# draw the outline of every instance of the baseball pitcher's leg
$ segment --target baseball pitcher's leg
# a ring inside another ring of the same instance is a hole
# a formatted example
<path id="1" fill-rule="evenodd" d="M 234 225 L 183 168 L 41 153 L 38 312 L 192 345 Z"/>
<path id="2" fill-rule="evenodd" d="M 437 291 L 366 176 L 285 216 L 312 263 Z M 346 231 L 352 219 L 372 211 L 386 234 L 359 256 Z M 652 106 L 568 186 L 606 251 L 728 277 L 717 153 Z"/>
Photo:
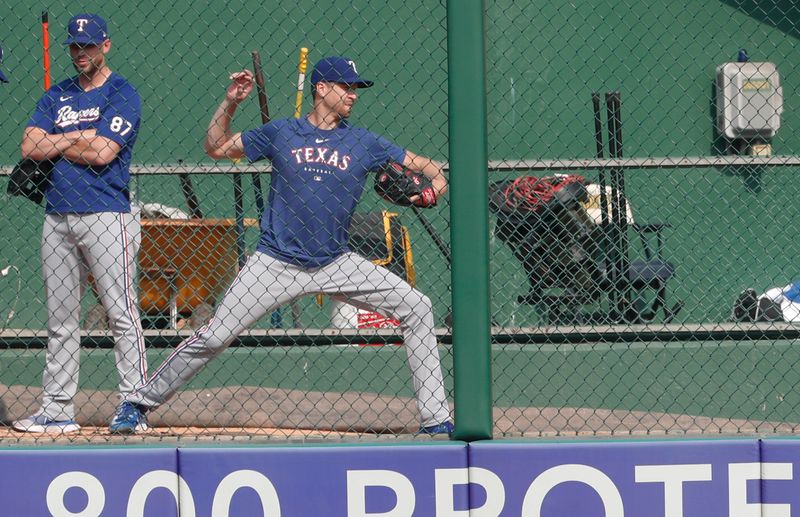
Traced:
<path id="1" fill-rule="evenodd" d="M 82 223 L 80 227 L 80 236 L 85 257 L 98 289 L 98 296 L 108 316 L 109 328 L 114 336 L 116 364 L 120 378 L 119 389 L 123 396 L 145 383 L 147 372 L 147 360 L 135 286 L 135 245 L 130 230 L 131 214 L 106 212 L 79 216 Z"/>
<path id="2" fill-rule="evenodd" d="M 303 293 L 303 286 L 309 284 L 309 276 L 299 268 L 286 264 L 257 251 L 248 260 L 227 291 L 208 324 L 202 327 L 191 337 L 183 341 L 153 374 L 144 386 L 127 397 L 128 401 L 149 408 L 156 407 L 170 398 L 183 385 L 212 359 L 224 351 L 240 333 L 251 326 L 260 318 Z"/>
<path id="3" fill-rule="evenodd" d="M 41 251 L 48 312 L 48 344 L 43 381 L 44 394 L 41 414 L 53 420 L 73 420 L 75 413 L 73 403 L 73 398 L 77 390 L 80 359 L 80 337 L 79 330 L 80 308 L 79 288 L 81 255 L 74 235 L 71 230 L 72 216 L 46 215 L 43 230 Z"/>
<path id="4" fill-rule="evenodd" d="M 315 276 L 326 293 L 337 294 L 356 307 L 373 310 L 401 321 L 406 351 L 415 389 L 422 428 L 448 421 L 451 417 L 446 395 L 435 333 L 432 306 L 430 299 L 393 273 L 356 254 L 349 253 L 327 266 Z"/>

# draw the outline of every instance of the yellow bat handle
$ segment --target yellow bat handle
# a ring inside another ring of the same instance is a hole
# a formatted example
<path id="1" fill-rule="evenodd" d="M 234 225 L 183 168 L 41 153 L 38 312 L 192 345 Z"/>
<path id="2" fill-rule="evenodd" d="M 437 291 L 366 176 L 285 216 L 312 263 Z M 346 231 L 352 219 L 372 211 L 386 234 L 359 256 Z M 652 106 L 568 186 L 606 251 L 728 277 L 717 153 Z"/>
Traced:
<path id="1" fill-rule="evenodd" d="M 303 92 L 306 72 L 308 64 L 308 48 L 303 47 L 300 50 L 298 69 L 298 73 L 299 71 L 295 107 L 295 111 L 294 118 L 301 118 L 303 99 Z M 319 294 L 314 297 L 318 306 L 322 307 L 324 303 L 323 296 Z"/>
<path id="2" fill-rule="evenodd" d="M 297 89 L 295 104 L 295 111 L 294 118 L 300 118 L 302 111 L 303 97 L 303 93 L 305 78 L 308 62 L 308 48 L 304 47 L 300 49 L 300 53 L 298 69 L 299 74 L 298 78 Z"/>

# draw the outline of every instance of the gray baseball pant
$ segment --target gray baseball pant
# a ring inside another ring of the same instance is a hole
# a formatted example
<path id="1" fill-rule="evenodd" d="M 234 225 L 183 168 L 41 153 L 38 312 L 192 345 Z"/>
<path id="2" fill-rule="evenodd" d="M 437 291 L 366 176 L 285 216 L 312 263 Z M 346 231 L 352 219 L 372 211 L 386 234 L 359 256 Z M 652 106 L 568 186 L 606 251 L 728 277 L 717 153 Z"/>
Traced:
<path id="1" fill-rule="evenodd" d="M 73 400 L 78 388 L 80 356 L 80 322 L 81 300 L 87 270 L 93 275 L 99 299 L 108 315 L 109 327 L 115 341 L 114 351 L 119 378 L 119 390 L 123 396 L 143 384 L 146 379 L 147 367 L 144 342 L 134 285 L 136 252 L 138 248 L 138 221 L 129 213 L 104 212 L 91 214 L 47 214 L 44 221 L 41 251 L 48 312 L 48 343 L 43 381 L 44 392 L 41 413 L 54 420 L 74 420 L 75 412 Z"/>
<path id="2" fill-rule="evenodd" d="M 422 427 L 450 420 L 450 412 L 444 387 L 430 299 L 393 273 L 354 253 L 346 253 L 327 266 L 309 269 L 289 264 L 257 251 L 250 257 L 229 288 L 208 324 L 180 344 L 143 386 L 128 396 L 127 400 L 149 408 L 157 407 L 169 398 L 212 359 L 224 351 L 239 334 L 265 315 L 301 296 L 321 293 L 331 295 L 357 307 L 372 310 L 400 320 Z"/>

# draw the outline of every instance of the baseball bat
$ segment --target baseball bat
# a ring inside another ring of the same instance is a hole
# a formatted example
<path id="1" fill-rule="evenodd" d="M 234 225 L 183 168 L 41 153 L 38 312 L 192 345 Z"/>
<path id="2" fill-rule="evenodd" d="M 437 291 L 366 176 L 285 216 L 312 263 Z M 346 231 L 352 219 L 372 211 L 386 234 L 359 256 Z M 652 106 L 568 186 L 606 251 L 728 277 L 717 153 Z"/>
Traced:
<path id="1" fill-rule="evenodd" d="M 425 229 L 436 245 L 449 265 L 451 265 L 451 253 L 450 249 L 433 227 L 429 220 L 427 218 L 416 205 L 411 205 L 412 209 Z"/>
<path id="2" fill-rule="evenodd" d="M 257 90 L 257 96 L 259 104 L 261 120 L 264 125 L 270 120 L 268 104 L 265 88 L 263 73 L 261 65 L 260 55 L 258 51 L 251 51 L 254 69 L 254 74 Z M 256 205 L 259 216 L 263 213 L 265 207 L 259 174 L 256 172 L 252 172 L 252 180 L 255 196 Z"/>
<path id="3" fill-rule="evenodd" d="M 604 158 L 604 153 L 602 131 L 602 125 L 600 105 L 600 94 L 593 91 L 592 96 L 596 149 L 596 156 L 599 160 Z M 598 180 L 600 188 L 601 220 L 602 226 L 606 227 L 608 223 L 608 202 L 605 187 L 606 189 L 605 171 L 601 168 L 598 172 Z"/>
<path id="4" fill-rule="evenodd" d="M 189 208 L 191 218 L 203 218 L 202 214 L 196 194 L 190 177 L 188 173 L 178 173 L 182 192 Z M 182 160 L 178 159 L 178 165 L 182 166 Z"/>
<path id="5" fill-rule="evenodd" d="M 246 261 L 245 250 L 244 225 L 243 187 L 242 186 L 241 173 L 235 170 L 233 174 L 234 194 L 234 204 L 236 231 L 236 244 L 239 269 L 243 267 Z"/>
<path id="6" fill-rule="evenodd" d="M 606 188 L 606 177 L 605 170 L 601 167 L 598 171 L 598 181 L 600 189 L 599 199 L 601 214 L 601 219 L 600 232 L 598 246 L 601 260 L 604 268 L 605 274 L 609 274 L 609 260 L 608 241 L 610 229 L 609 224 L 609 209 Z M 592 97 L 596 150 L 596 156 L 599 160 L 604 158 L 604 145 L 603 141 L 600 96 L 599 92 L 593 92 Z M 616 304 L 616 298 L 615 291 L 611 290 L 609 296 L 612 306 Z"/>
<path id="7" fill-rule="evenodd" d="M 609 252 L 612 256 L 609 261 L 613 267 L 613 271 L 615 284 L 619 284 L 621 275 L 619 257 L 621 251 L 619 245 L 619 216 L 618 177 L 616 169 L 612 168 L 610 172 L 611 200 L 610 198 L 611 218 L 611 223 L 609 227 Z M 616 148 L 614 122 L 614 105 L 612 97 L 612 92 L 605 92 L 607 123 L 609 158 L 615 158 Z"/>
<path id="8" fill-rule="evenodd" d="M 295 102 L 295 109 L 294 118 L 300 118 L 302 113 L 303 94 L 305 78 L 308 62 L 308 49 L 304 47 L 300 49 L 300 53 L 298 67 L 298 77 L 297 90 Z"/>
<path id="9" fill-rule="evenodd" d="M 179 178 L 183 194 L 187 202 L 187 205 L 189 209 L 191 218 L 202 218 L 202 212 L 199 206 L 199 202 L 196 196 L 190 177 L 188 173 L 180 173 Z"/>
<path id="10" fill-rule="evenodd" d="M 308 63 L 307 59 L 309 48 L 301 47 L 298 64 L 298 75 L 297 92 L 295 102 L 295 109 L 294 118 L 299 118 L 302 114 L 303 96 L 303 92 L 306 72 Z M 293 301 L 290 306 L 295 327 L 299 327 L 300 319 L 300 308 L 297 302 Z M 317 303 L 321 306 L 319 294 L 317 298 Z"/>
<path id="11" fill-rule="evenodd" d="M 436 231 L 428 219 L 420 210 L 417 206 L 411 205 L 412 210 L 416 215 L 418 219 L 422 224 L 426 231 L 432 239 L 450 267 L 452 266 L 452 258 L 450 249 Z M 444 324 L 448 327 L 452 327 L 452 311 L 448 311 L 444 318 Z M 492 316 L 492 327 L 497 325 Z"/>
<path id="12" fill-rule="evenodd" d="M 259 51 L 251 51 L 254 69 L 254 77 L 257 89 L 257 94 L 259 105 L 262 124 L 268 123 L 270 119 L 268 103 L 265 86 Z"/>
<path id="13" fill-rule="evenodd" d="M 251 52 L 254 69 L 254 77 L 256 86 L 262 124 L 267 124 L 270 120 L 269 109 L 259 51 L 255 50 Z M 260 215 L 264 210 L 264 202 L 258 173 L 252 173 L 253 185 L 256 192 L 256 204 Z M 300 323 L 300 308 L 295 300 L 290 303 L 294 326 L 298 327 Z M 280 308 L 272 313 L 271 318 L 272 325 L 275 327 L 282 327 L 282 318 Z"/>
<path id="14" fill-rule="evenodd" d="M 611 217 L 608 234 L 609 254 L 610 254 L 609 263 L 612 267 L 613 280 L 611 292 L 609 299 L 613 314 L 612 319 L 616 320 L 621 319 L 621 308 L 623 304 L 622 289 L 622 282 L 624 273 L 621 269 L 621 251 L 619 243 L 619 236 L 620 232 L 619 221 L 618 175 L 616 169 L 612 167 L 610 174 L 611 197 L 610 201 Z M 611 92 L 605 92 L 609 158 L 615 158 L 616 150 L 614 122 L 614 104 Z"/>
<path id="15" fill-rule="evenodd" d="M 624 196 L 624 171 L 619 168 L 611 168 L 611 179 L 612 193 L 611 198 L 613 235 L 612 244 L 616 252 L 616 258 L 614 262 L 617 276 L 616 283 L 619 292 L 618 309 L 620 318 L 625 318 L 628 307 L 628 272 L 628 243 L 625 231 L 627 224 L 626 202 Z M 609 140 L 609 157 L 622 158 L 621 135 L 620 95 L 618 91 L 606 93 Z"/>
<path id="16" fill-rule="evenodd" d="M 630 267 L 629 252 L 629 243 L 627 229 L 628 222 L 627 215 L 627 203 L 625 181 L 625 171 L 622 167 L 617 169 L 618 179 L 618 194 L 620 235 L 619 235 L 621 251 L 620 256 L 621 269 L 624 273 L 624 285 L 623 300 L 628 305 L 630 296 L 629 291 L 629 280 L 628 271 Z M 616 152 L 616 158 L 623 158 L 623 146 L 621 116 L 621 95 L 619 91 L 615 91 L 612 98 L 615 105 L 614 113 L 615 117 L 614 124 L 615 130 Z M 626 304 L 625 310 L 630 310 Z"/>
<path id="17" fill-rule="evenodd" d="M 42 11 L 42 33 L 43 55 L 44 79 L 44 89 L 47 90 L 51 87 L 50 65 L 49 42 L 49 16 L 47 11 Z"/>

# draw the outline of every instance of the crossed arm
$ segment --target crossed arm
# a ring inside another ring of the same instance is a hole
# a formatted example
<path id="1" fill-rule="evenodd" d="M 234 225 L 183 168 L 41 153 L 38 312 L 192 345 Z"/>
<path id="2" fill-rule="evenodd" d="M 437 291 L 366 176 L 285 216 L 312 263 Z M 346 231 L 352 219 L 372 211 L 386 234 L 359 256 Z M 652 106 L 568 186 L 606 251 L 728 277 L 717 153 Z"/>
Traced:
<path id="1" fill-rule="evenodd" d="M 96 135 L 96 130 L 73 131 L 61 134 L 51 134 L 38 127 L 26 127 L 21 144 L 22 158 L 29 158 L 37 161 L 54 160 L 62 157 L 77 164 L 92 166 L 105 166 L 115 159 L 121 148 L 119 144 L 108 138 Z"/>

